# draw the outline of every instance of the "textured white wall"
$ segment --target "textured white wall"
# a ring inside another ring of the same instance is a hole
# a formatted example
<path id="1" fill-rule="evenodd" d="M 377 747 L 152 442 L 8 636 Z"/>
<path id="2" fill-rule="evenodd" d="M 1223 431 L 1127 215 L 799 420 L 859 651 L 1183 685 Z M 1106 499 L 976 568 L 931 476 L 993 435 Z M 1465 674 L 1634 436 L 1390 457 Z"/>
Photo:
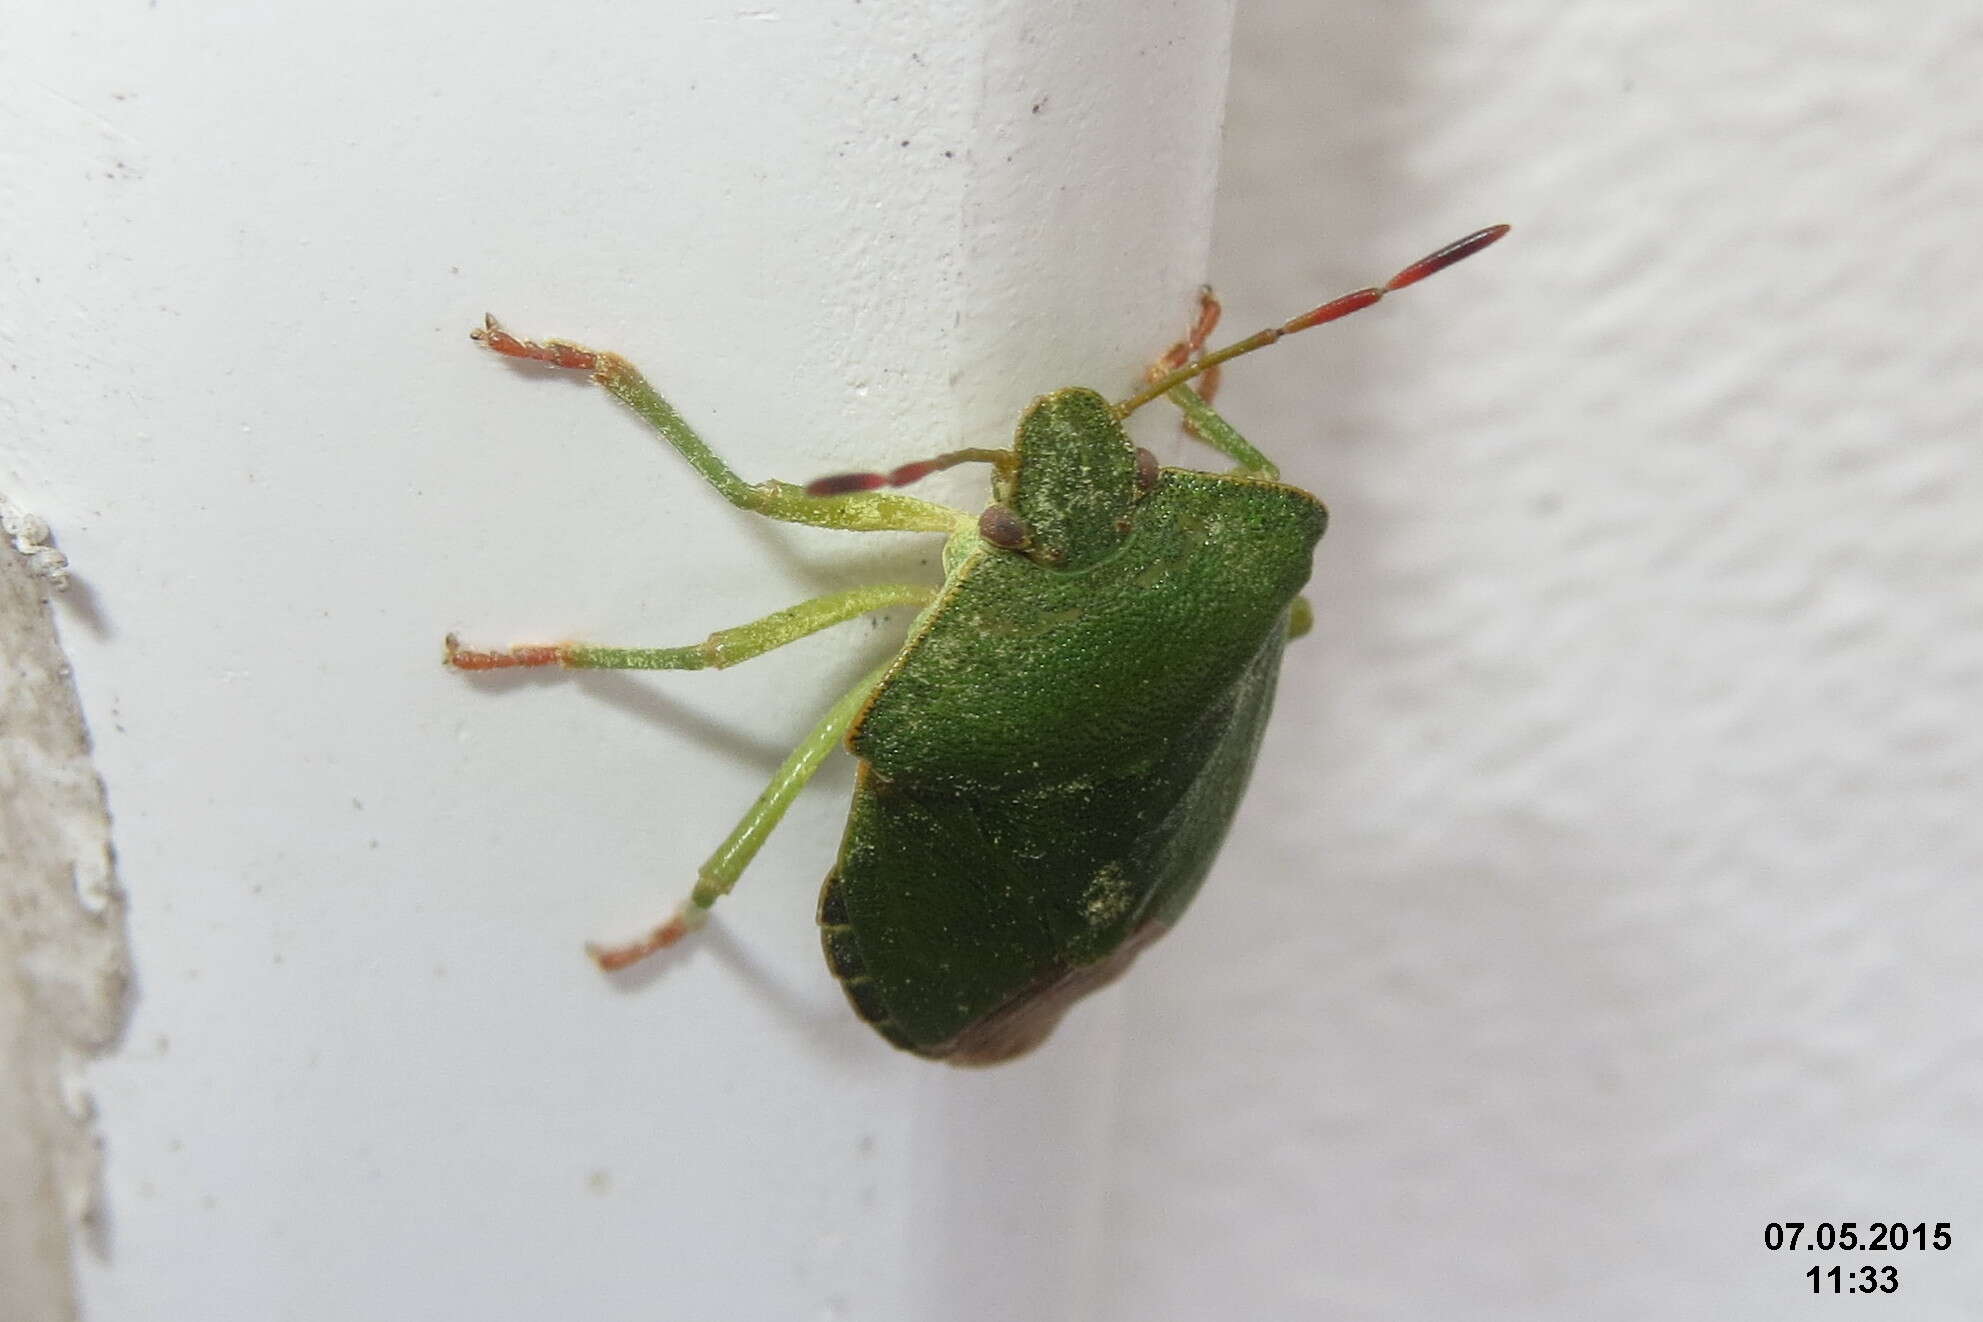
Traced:
<path id="1" fill-rule="evenodd" d="M 1814 1317 L 1804 1270 L 1877 1255 L 1764 1252 L 1770 1219 L 1953 1221 L 1952 1251 L 1900 1256 L 1901 1294 L 1842 1306 L 1893 1319 L 1974 1318 L 1983 1285 L 1983 479 L 1983 246 L 1983 12 L 1970 2 L 1364 4 L 1253 0 L 1241 8 L 1213 272 L 1239 331 L 1373 278 L 1479 223 L 1516 224 L 1504 245 L 1383 308 L 1234 368 L 1228 415 L 1333 507 L 1314 582 L 1317 634 L 1290 652 L 1280 713 L 1235 840 L 1189 921 L 1148 960 L 1132 996 L 1112 1213 L 1111 1318 L 1616 1319 Z"/>

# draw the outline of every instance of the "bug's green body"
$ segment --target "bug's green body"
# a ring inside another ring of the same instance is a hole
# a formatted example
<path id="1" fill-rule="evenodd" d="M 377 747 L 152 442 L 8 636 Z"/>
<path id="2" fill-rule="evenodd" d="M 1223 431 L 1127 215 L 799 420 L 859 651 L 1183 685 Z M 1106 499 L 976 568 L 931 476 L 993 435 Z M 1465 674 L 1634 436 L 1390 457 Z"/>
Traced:
<path id="1" fill-rule="evenodd" d="M 1118 952 L 1139 946 L 1174 922 L 1204 878 L 1238 804 L 1272 700 L 1291 602 L 1307 578 L 1325 512 L 1307 492 L 1256 478 L 1164 469 L 1152 491 L 1136 489 L 1134 448 L 1097 395 L 1068 390 L 1038 402 L 1026 422 L 1060 420 L 1057 455 L 1081 455 L 1080 477 L 1031 502 L 1022 440 L 1018 507 L 1036 534 L 1032 554 L 980 543 L 958 566 L 853 725 L 847 744 L 864 761 L 838 865 L 822 891 L 821 924 L 828 959 L 860 1013 L 899 1046 L 961 1060 L 1004 1059 L 1043 1037 L 1068 999 L 1119 970 Z"/>
<path id="2" fill-rule="evenodd" d="M 1309 618 L 1299 597 L 1326 514 L 1208 405 L 1219 365 L 1283 336 L 1349 315 L 1491 244 L 1507 230 L 1499 225 L 1448 245 L 1391 277 L 1210 353 L 1200 353 L 1218 312 L 1207 290 L 1192 335 L 1165 355 L 1142 390 L 1117 404 L 1078 387 L 1044 396 L 1025 411 L 1010 451 L 957 450 L 883 474 L 847 474 L 808 486 L 743 482 L 624 358 L 562 341 L 520 341 L 491 320 L 477 338 L 506 356 L 585 372 L 649 423 L 720 494 L 743 510 L 813 527 L 947 533 L 942 589 L 895 583 L 836 591 L 686 646 L 624 647 L 571 643 L 475 652 L 447 640 L 446 662 L 463 671 L 546 665 L 631 669 L 720 669 L 871 611 L 914 604 L 923 608 L 900 654 L 835 702 L 712 856 L 674 916 L 639 941 L 592 951 L 602 968 L 618 969 L 675 942 L 706 920 L 822 761 L 843 742 L 862 762 L 838 861 L 821 890 L 819 916 L 826 956 L 859 1014 L 898 1047 L 956 1063 L 999 1062 L 1038 1044 L 1072 1001 L 1106 982 L 1175 922 L 1202 883 L 1238 807 L 1270 712 L 1284 644 Z M 1121 420 L 1159 395 L 1178 405 L 1195 435 L 1236 463 L 1228 474 L 1162 468 L 1128 439 Z M 995 503 L 980 516 L 881 489 L 963 461 L 993 463 Z"/>

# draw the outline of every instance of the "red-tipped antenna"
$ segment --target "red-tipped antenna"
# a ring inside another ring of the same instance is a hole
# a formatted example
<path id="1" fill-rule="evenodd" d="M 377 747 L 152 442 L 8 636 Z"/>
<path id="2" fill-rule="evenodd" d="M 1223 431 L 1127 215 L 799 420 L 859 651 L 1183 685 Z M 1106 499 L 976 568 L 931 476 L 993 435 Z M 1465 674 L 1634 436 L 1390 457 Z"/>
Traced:
<path id="1" fill-rule="evenodd" d="M 1488 247 L 1509 232 L 1510 226 L 1502 224 L 1477 231 L 1409 264 L 1382 285 L 1363 289 L 1333 299 L 1276 327 L 1270 327 L 1167 373 L 1136 394 L 1113 407 L 1120 418 L 1156 398 L 1231 359 L 1275 343 L 1284 336 L 1346 317 L 1373 305 L 1388 295 L 1414 284 Z"/>
<path id="2" fill-rule="evenodd" d="M 972 448 L 954 451 L 899 466 L 887 472 L 863 472 L 834 475 L 810 481 L 803 489 L 808 496 L 827 497 L 908 485 L 936 472 L 970 462 L 988 462 L 1002 469 L 1009 468 L 1015 459 L 1010 450 Z"/>

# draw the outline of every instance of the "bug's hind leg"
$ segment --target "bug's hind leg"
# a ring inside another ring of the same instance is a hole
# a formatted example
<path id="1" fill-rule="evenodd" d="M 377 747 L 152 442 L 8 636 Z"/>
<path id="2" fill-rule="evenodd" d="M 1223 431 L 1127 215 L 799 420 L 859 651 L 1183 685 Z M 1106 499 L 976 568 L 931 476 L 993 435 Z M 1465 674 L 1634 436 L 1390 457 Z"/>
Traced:
<path id="1" fill-rule="evenodd" d="M 1302 637 L 1312 631 L 1314 623 L 1314 609 L 1306 597 L 1296 597 L 1289 607 L 1286 637 L 1290 640 Z"/>
<path id="2" fill-rule="evenodd" d="M 733 887 L 794 800 L 834 748 L 839 745 L 887 668 L 886 664 L 869 674 L 837 701 L 820 722 L 790 754 L 732 832 L 702 864 L 694 888 L 669 919 L 641 938 L 621 945 L 588 945 L 587 951 L 603 970 L 622 969 L 676 942 L 704 924 L 713 905 Z"/>

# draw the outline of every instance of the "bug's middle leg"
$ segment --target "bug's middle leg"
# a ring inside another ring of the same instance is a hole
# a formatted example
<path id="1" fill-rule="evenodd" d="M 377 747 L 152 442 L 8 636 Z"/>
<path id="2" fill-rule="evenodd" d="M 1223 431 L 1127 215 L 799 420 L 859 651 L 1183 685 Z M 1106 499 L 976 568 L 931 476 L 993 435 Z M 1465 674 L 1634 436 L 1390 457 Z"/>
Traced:
<path id="1" fill-rule="evenodd" d="M 587 951 L 604 971 L 622 969 L 681 940 L 705 923 L 714 903 L 731 890 L 796 797 L 843 738 L 889 665 L 883 664 L 843 695 L 786 759 L 734 829 L 701 866 L 693 889 L 669 919 L 639 939 L 619 945 L 588 945 Z"/>
<path id="2" fill-rule="evenodd" d="M 714 632 L 700 643 L 673 647 L 615 647 L 576 642 L 518 646 L 500 650 L 463 649 L 451 633 L 445 641 L 444 664 L 459 670 L 485 670 L 556 665 L 576 669 L 694 670 L 723 668 L 752 658 L 823 629 L 873 611 L 904 605 L 924 606 L 934 599 L 937 589 L 926 585 L 892 584 L 858 588 L 811 599 L 746 624 Z"/>

